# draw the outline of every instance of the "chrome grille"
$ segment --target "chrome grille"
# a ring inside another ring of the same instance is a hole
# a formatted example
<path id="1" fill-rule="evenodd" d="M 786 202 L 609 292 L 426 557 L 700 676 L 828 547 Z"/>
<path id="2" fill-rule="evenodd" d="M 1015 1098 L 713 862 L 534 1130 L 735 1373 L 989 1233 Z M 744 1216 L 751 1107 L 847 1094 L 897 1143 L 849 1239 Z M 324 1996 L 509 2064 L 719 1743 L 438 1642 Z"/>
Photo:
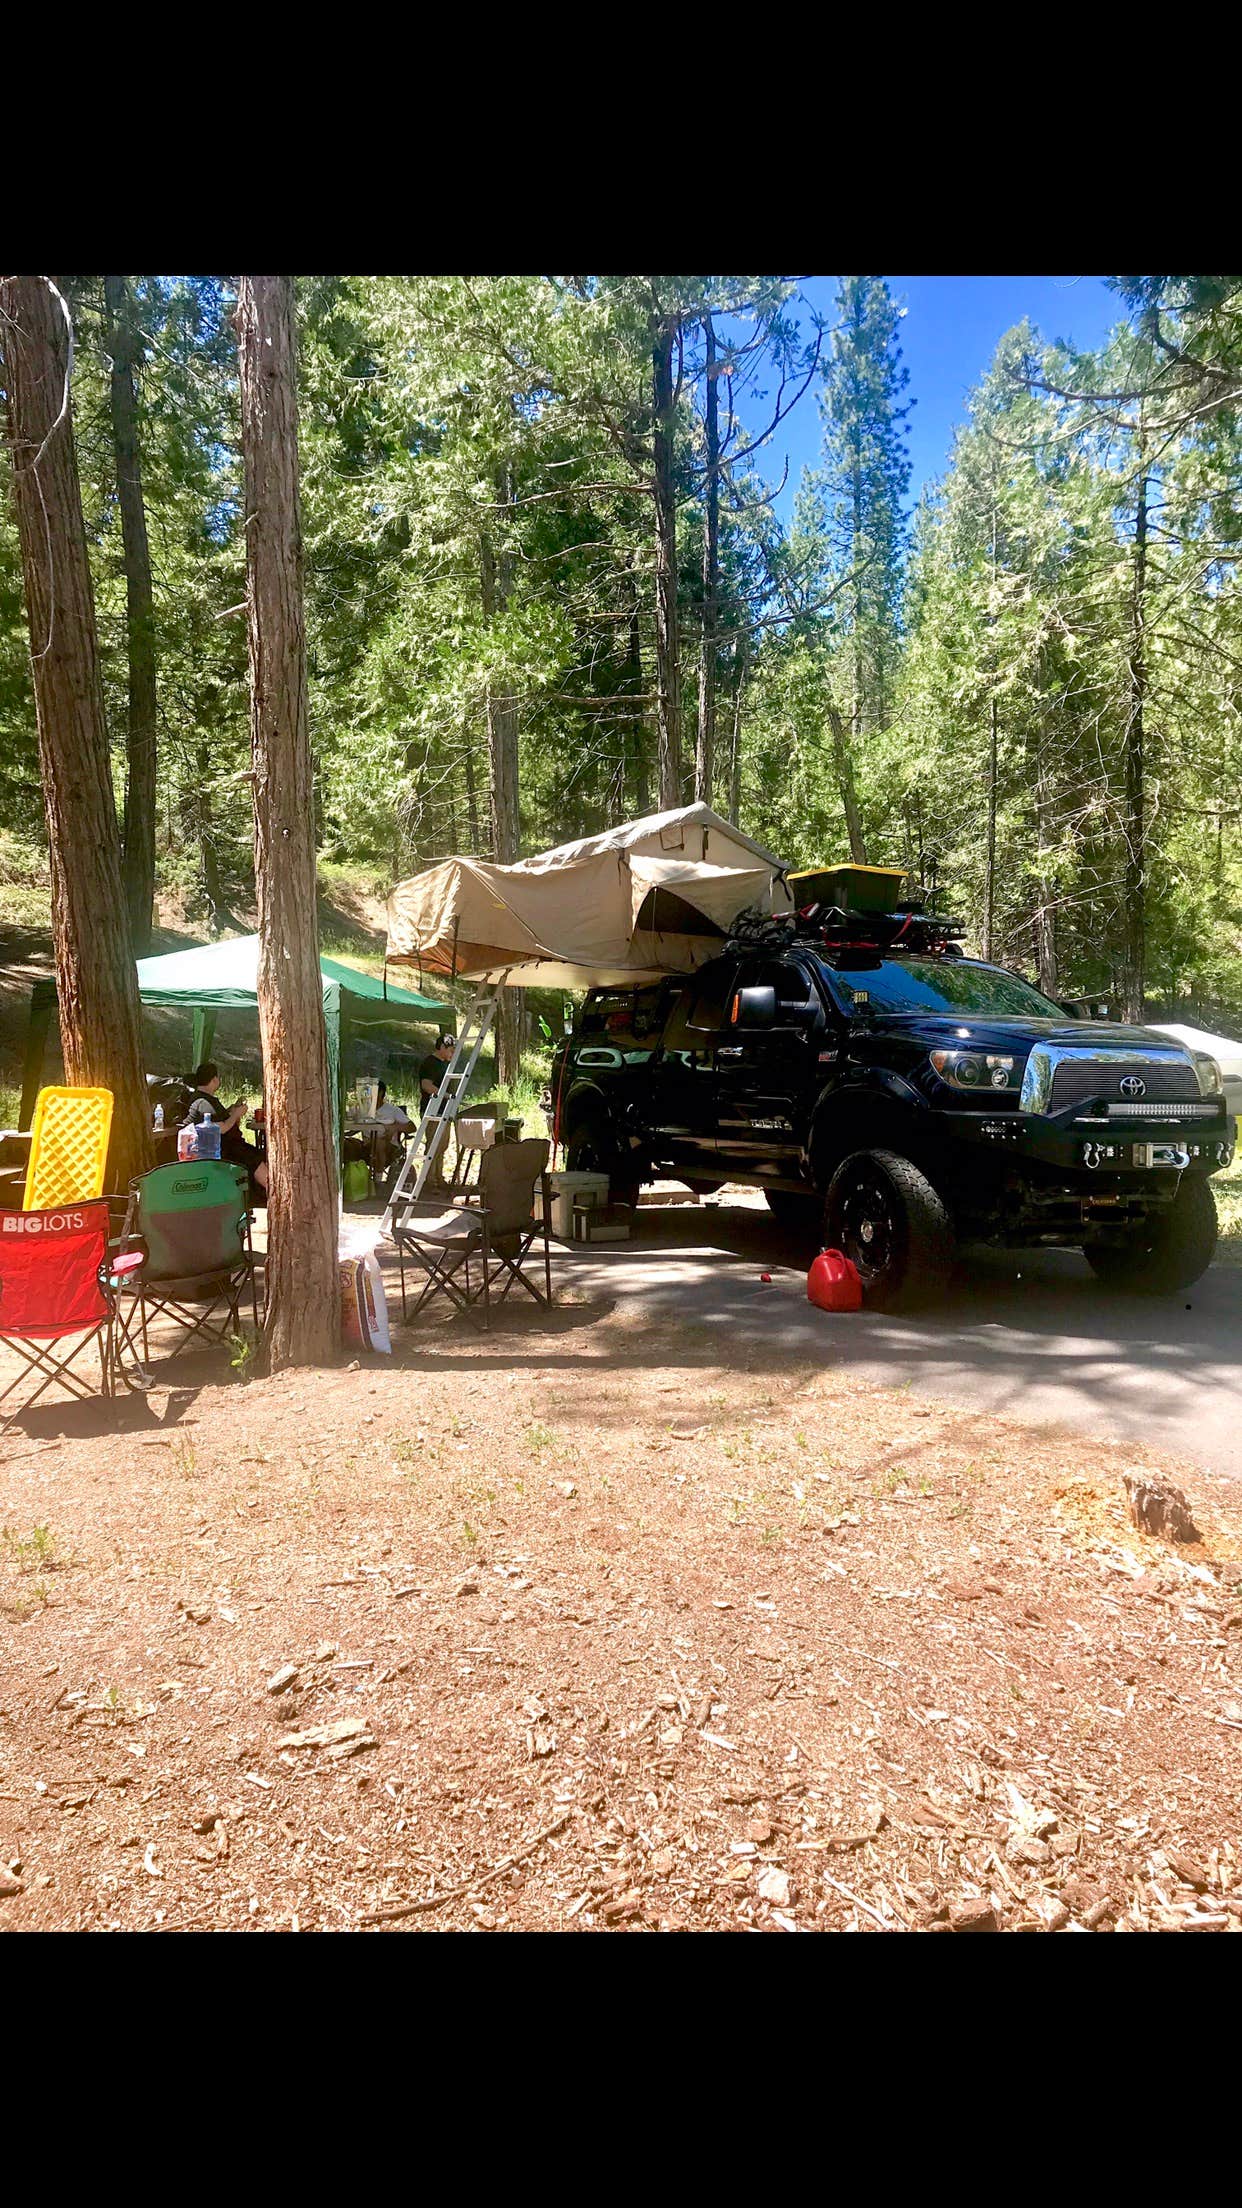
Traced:
<path id="1" fill-rule="evenodd" d="M 1152 1104 L 1199 1098 L 1198 1082 L 1193 1066 L 1184 1059 L 1133 1059 L 1118 1052 L 1115 1057 L 1107 1053 L 1098 1057 L 1065 1059 L 1055 1067 L 1049 1109 L 1055 1112 L 1091 1097 L 1105 1097 L 1112 1113 L 1122 1079 L 1133 1076 L 1142 1081 L 1146 1103 L 1125 1103 L 1117 1108 L 1149 1115 Z"/>

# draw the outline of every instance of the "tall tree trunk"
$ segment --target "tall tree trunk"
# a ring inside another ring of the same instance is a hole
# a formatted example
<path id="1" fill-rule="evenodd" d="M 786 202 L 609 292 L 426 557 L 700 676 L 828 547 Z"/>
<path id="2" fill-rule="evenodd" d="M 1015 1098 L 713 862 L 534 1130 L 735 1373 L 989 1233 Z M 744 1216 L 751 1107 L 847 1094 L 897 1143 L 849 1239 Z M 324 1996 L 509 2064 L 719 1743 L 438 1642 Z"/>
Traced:
<path id="1" fill-rule="evenodd" d="M 735 665 L 733 711 L 731 740 L 729 806 L 728 817 L 736 826 L 740 826 L 741 782 L 741 720 L 746 668 L 746 652 L 744 639 L 735 646 Z"/>
<path id="2" fill-rule="evenodd" d="M 991 518 L 991 600 L 989 611 L 991 695 L 989 701 L 989 735 L 983 935 L 984 958 L 990 960 L 994 953 L 995 917 L 995 882 L 998 764 L 998 704 L 995 687 L 997 678 L 995 635 L 996 618 L 998 513 L 994 497 Z"/>
<path id="3" fill-rule="evenodd" d="M 855 864 L 866 865 L 866 846 L 856 789 L 850 740 L 839 710 L 829 696 L 826 707 L 832 739 L 835 772 L 844 813 L 851 859 Z"/>
<path id="4" fill-rule="evenodd" d="M 490 780 L 490 808 L 493 854 L 498 863 L 511 864 L 518 856 L 520 834 L 517 717 L 516 699 L 505 690 L 488 684 L 487 701 Z M 501 994 L 496 1025 L 496 1072 L 499 1086 L 510 1086 L 520 1076 L 523 1015 L 522 992 L 506 988 Z M 489 537 L 483 533 L 480 542 L 481 609 L 489 621 L 507 607 L 513 580 L 512 556 L 506 547 L 497 558 Z M 506 508 L 512 504 L 514 489 L 510 471 L 502 469 L 496 481 L 497 500 Z"/>
<path id="5" fill-rule="evenodd" d="M 990 960 L 994 954 L 995 910 L 995 881 L 997 825 L 998 735 L 998 703 L 994 692 L 990 704 L 989 759 L 987 793 L 987 816 L 983 932 L 983 951 L 985 959 Z"/>
<path id="6" fill-rule="evenodd" d="M 642 654 L 638 588 L 631 571 L 629 578 L 627 681 L 632 701 L 629 735 L 630 769 L 629 783 L 636 817 L 643 817 L 651 810 L 650 765 Z"/>
<path id="7" fill-rule="evenodd" d="M 706 480 L 702 570 L 703 595 L 695 769 L 695 800 L 712 804 L 715 731 L 716 693 L 717 608 L 719 577 L 719 438 L 715 332 L 711 314 L 704 317 L 706 394 L 705 399 Z"/>
<path id="8" fill-rule="evenodd" d="M 681 713 L 677 590 L 676 515 L 673 472 L 674 451 L 673 324 L 653 316 L 652 328 L 655 545 L 655 622 L 659 808 L 674 810 L 681 806 Z"/>
<path id="9" fill-rule="evenodd" d="M 1147 685 L 1146 648 L 1146 592 L 1149 478 L 1145 470 L 1139 480 L 1133 551 L 1125 759 L 1124 822 L 1126 857 L 1124 874 L 1125 1016 L 1140 1023 L 1144 1015 L 1146 940 L 1145 706 Z M 1140 460 L 1145 460 L 1145 444 L 1140 431 Z"/>
<path id="10" fill-rule="evenodd" d="M 121 860 L 90 573 L 70 409 L 70 346 L 67 309 L 42 276 L 24 276 L 0 281 L 0 332 L 39 741 L 42 784 L 49 836 L 53 933 L 65 1078 L 71 1086 L 107 1086 L 115 1097 L 108 1184 L 118 1190 L 152 1163 L 149 1114 L 142 1062 L 140 1002 L 122 892 Z"/>
<path id="11" fill-rule="evenodd" d="M 481 846 L 481 829 L 478 805 L 472 731 L 467 727 L 465 732 L 464 761 L 468 821 L 471 854 L 479 854 Z"/>
<path id="12" fill-rule="evenodd" d="M 856 742 L 864 732 L 864 700 L 866 685 L 863 661 L 862 614 L 862 518 L 863 496 L 861 453 L 858 446 L 856 430 L 851 480 L 851 561 L 853 574 L 852 657 L 853 694 L 851 712 L 851 735 Z"/>
<path id="13" fill-rule="evenodd" d="M 336 1152 L 318 947 L 312 768 L 308 727 L 297 431 L 296 344 L 292 278 L 244 275 L 239 281 L 237 311 L 246 523 L 248 632 L 259 937 L 258 996 L 269 1138 L 267 1354 L 271 1367 L 326 1364 L 338 1355 L 340 1335 Z"/>
<path id="14" fill-rule="evenodd" d="M 1050 996 L 1055 996 L 1058 984 L 1055 912 L 1055 886 L 1045 868 L 1052 830 L 1051 736 L 1045 711 L 1036 726 L 1034 757 L 1031 761 L 1031 778 L 1034 795 L 1036 838 L 1039 857 L 1036 872 L 1037 904 L 1032 923 L 1034 953 L 1039 987 Z M 1048 685 L 1042 669 L 1040 679 L 1041 692 L 1048 695 Z"/>
<path id="15" fill-rule="evenodd" d="M 136 957 L 150 950 L 154 892 L 157 737 L 156 659 L 151 569 L 142 483 L 133 365 L 141 355 L 128 288 L 123 276 L 104 276 L 108 348 L 111 356 L 110 403 L 127 599 L 128 698 L 127 770 L 122 868 L 131 939 Z"/>

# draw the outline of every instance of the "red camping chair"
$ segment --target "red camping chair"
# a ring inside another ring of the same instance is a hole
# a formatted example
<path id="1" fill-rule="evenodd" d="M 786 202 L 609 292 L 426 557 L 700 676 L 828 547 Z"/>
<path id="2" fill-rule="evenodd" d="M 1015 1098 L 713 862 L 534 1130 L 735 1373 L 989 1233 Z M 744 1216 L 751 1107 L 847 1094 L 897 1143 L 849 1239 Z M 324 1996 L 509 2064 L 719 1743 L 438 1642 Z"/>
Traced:
<path id="1" fill-rule="evenodd" d="M 103 1395 L 111 1396 L 113 1301 L 106 1270 L 109 1230 L 109 1201 L 102 1199 L 38 1210 L 0 1213 L 0 1340 L 15 1349 L 27 1368 L 42 1376 L 39 1386 L 20 1408 L 27 1411 L 50 1384 L 59 1380 L 77 1398 L 88 1398 L 93 1390 L 71 1366 L 92 1341 L 99 1341 Z M 25 1377 L 21 1370 L 0 1393 L 2 1404 Z M 52 1347 L 75 1336 L 80 1338 L 65 1357 Z M 0 1429 L 6 1432 L 20 1412 L 13 1412 Z"/>

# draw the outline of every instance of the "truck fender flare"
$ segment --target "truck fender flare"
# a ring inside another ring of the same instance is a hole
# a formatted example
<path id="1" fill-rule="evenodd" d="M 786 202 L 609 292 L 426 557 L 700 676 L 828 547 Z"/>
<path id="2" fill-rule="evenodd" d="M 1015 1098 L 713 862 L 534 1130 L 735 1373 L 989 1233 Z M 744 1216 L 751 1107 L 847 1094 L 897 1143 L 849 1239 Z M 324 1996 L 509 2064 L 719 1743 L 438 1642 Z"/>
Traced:
<path id="1" fill-rule="evenodd" d="M 817 1181 L 827 1181 L 818 1167 L 829 1164 L 832 1171 L 848 1151 L 861 1148 L 904 1147 L 897 1129 L 908 1124 L 908 1114 L 926 1109 L 918 1092 L 900 1074 L 878 1067 L 849 1082 L 825 1087 L 813 1106 L 805 1146 L 806 1160 Z"/>

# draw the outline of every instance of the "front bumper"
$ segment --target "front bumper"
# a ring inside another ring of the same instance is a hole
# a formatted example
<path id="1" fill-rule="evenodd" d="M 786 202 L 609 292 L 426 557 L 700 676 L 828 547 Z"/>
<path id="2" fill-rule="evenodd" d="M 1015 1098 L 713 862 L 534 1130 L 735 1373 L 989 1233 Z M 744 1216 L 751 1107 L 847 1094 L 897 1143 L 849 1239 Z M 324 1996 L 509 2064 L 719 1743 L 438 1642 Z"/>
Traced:
<path id="1" fill-rule="evenodd" d="M 1110 1106 L 1107 1111 L 1085 1111 L 1077 1104 L 1056 1115 L 962 1111 L 943 1114 L 944 1132 L 1013 1166 L 1024 1162 L 1078 1175 L 1179 1172 L 1188 1169 L 1212 1173 L 1232 1163 L 1236 1142 L 1236 1123 L 1220 1103 L 1205 1098 L 1202 1103 L 1144 1107 Z"/>

